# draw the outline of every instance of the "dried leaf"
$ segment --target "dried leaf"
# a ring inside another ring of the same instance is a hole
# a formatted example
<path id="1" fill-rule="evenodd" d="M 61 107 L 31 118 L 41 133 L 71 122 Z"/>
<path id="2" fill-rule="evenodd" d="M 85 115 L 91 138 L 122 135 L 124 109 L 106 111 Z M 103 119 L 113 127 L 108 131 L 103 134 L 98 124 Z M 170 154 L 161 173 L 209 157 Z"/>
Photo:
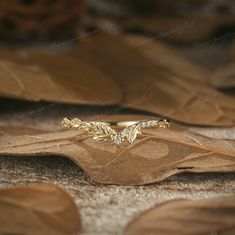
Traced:
<path id="1" fill-rule="evenodd" d="M 30 127 L 33 126 L 33 122 L 29 128 L 23 125 L 10 125 L 5 123 L 1 123 L 0 121 L 0 135 L 8 134 L 11 135 L 19 135 L 23 133 L 26 135 L 32 135 L 44 133 L 48 132 L 48 129 L 47 131 L 45 130 L 33 127 Z"/>
<path id="2" fill-rule="evenodd" d="M 0 191 L 0 234 L 42 235 L 66 235 L 78 233 L 81 226 L 80 218 L 75 204 L 68 194 L 57 186 L 48 184 L 37 184 L 30 186 L 24 186 L 2 189 Z"/>
<path id="3" fill-rule="evenodd" d="M 227 25 L 231 25 L 235 23 L 233 16 L 219 16 L 213 15 L 209 16 L 205 16 L 175 17 L 158 17 L 133 17 L 123 21 L 122 25 L 125 30 L 130 32 L 134 30 L 140 31 L 146 34 L 153 35 L 156 40 L 170 40 L 182 42 L 189 42 L 194 43 L 200 41 L 206 40 L 215 34 L 218 29 Z"/>
<path id="4" fill-rule="evenodd" d="M 155 41 L 153 38 L 149 37 L 137 36 L 129 35 L 124 38 L 130 46 L 139 50 L 147 57 L 160 69 L 166 69 L 170 71 L 183 79 L 189 81 L 191 78 L 195 82 L 202 82 L 209 83 L 209 79 L 210 73 L 208 69 L 190 61 L 182 56 L 173 49 L 160 42 Z"/>
<path id="5" fill-rule="evenodd" d="M 212 73 L 211 78 L 211 83 L 217 88 L 235 88 L 235 64 L 233 63 L 229 64 L 228 64 L 221 68 L 219 68 Z"/>
<path id="6" fill-rule="evenodd" d="M 203 234 L 207 235 L 218 234 L 231 235 L 235 233 L 235 196 L 225 197 L 220 198 L 195 201 L 189 201 L 181 199 L 168 201 L 156 206 L 153 208 L 143 213 L 127 225 L 124 234 L 127 235 L 147 235 L 151 234 L 160 235 L 192 235 L 192 234 L 196 235 Z"/>
<path id="7" fill-rule="evenodd" d="M 74 59 L 65 57 L 62 55 L 37 53 L 32 53 L 30 61 L 31 66 L 14 63 L 3 60 L 0 61 L 0 95 L 6 97 L 11 97 L 35 101 L 50 101 L 83 104 L 110 105 L 119 102 L 121 98 L 121 91 L 116 82 L 106 75 L 96 70 L 92 66 L 90 67 Z"/>
<path id="8" fill-rule="evenodd" d="M 235 140 L 235 127 L 229 128 L 219 128 L 213 127 L 215 128 L 209 127 L 190 127 L 189 130 L 197 134 L 208 137 L 209 138 L 218 139 L 231 140 Z"/>
<path id="9" fill-rule="evenodd" d="M 186 130 L 178 130 L 173 128 L 171 129 L 145 129 L 138 139 L 131 145 L 127 143 L 123 143 L 119 146 L 115 145 L 111 142 L 100 142 L 87 137 L 87 134 L 79 130 L 64 131 L 37 135 L 26 135 L 18 136 L 4 135 L 0 136 L 0 155 L 31 156 L 37 156 L 54 155 L 68 157 L 84 170 L 94 181 L 107 184 L 132 185 L 142 185 L 160 181 L 170 176 L 184 172 L 235 172 L 235 141 L 216 140 L 210 139 L 196 135 Z"/>
<path id="10" fill-rule="evenodd" d="M 13 62 L 21 64 L 25 63 L 23 61 L 22 55 L 21 57 L 19 52 L 18 54 L 14 51 L 16 50 L 7 49 L 3 47 L 0 47 L 0 60 L 10 61 Z"/>
<path id="11" fill-rule="evenodd" d="M 132 108 L 152 112 L 159 115 L 166 116 L 172 119 L 189 124 L 216 126 L 231 126 L 235 124 L 235 99 L 219 92 L 210 86 L 200 82 L 193 82 L 192 79 L 186 79 L 186 76 L 182 76 L 180 72 L 170 71 L 169 68 L 163 68 L 162 63 L 156 66 L 157 61 L 154 62 L 139 52 L 138 48 L 133 48 L 120 37 L 102 35 L 102 36 L 87 39 L 75 50 L 69 54 L 89 64 L 94 64 L 99 69 L 113 77 L 117 80 L 124 90 L 124 98 L 121 104 L 125 107 Z M 102 55 L 102 60 L 97 61 L 96 55 Z M 159 61 L 165 56 L 159 54 Z M 108 66 L 111 62 L 112 66 Z"/>

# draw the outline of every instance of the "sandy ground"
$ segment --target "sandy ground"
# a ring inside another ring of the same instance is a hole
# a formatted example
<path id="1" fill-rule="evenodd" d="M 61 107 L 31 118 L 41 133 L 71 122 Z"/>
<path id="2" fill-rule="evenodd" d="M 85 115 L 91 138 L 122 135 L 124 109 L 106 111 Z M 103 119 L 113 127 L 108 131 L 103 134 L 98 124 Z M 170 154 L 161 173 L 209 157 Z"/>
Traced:
<path id="1" fill-rule="evenodd" d="M 172 177 L 162 182 L 146 186 L 124 186 L 104 185 L 98 184 L 92 181 L 73 163 L 70 160 L 58 157 L 49 156 L 47 157 L 0 157 L 0 187 L 6 187 L 19 184 L 27 184 L 39 182 L 52 182 L 63 187 L 71 194 L 80 210 L 82 219 L 82 235 L 109 234 L 122 234 L 126 224 L 144 210 L 164 201 L 179 198 L 196 199 L 218 197 L 228 195 L 235 194 L 235 174 L 185 174 Z"/>

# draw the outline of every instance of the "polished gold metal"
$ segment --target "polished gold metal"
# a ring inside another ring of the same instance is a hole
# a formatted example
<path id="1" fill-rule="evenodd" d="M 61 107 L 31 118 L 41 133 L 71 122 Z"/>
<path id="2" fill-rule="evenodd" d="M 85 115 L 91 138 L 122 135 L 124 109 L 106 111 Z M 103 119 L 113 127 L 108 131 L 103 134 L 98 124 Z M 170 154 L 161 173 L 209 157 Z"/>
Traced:
<path id="1" fill-rule="evenodd" d="M 141 130 L 144 128 L 166 128 L 170 126 L 169 121 L 165 119 L 155 120 L 132 121 L 120 122 L 99 122 L 87 121 L 83 121 L 77 118 L 69 119 L 65 117 L 62 121 L 61 125 L 66 128 L 76 128 L 81 129 L 88 133 L 93 139 L 100 141 L 105 141 L 109 140 L 114 142 L 117 145 L 121 144 L 126 139 L 131 145 L 137 137 L 138 134 L 142 134 Z M 111 127 L 126 127 L 122 131 L 118 132 Z"/>

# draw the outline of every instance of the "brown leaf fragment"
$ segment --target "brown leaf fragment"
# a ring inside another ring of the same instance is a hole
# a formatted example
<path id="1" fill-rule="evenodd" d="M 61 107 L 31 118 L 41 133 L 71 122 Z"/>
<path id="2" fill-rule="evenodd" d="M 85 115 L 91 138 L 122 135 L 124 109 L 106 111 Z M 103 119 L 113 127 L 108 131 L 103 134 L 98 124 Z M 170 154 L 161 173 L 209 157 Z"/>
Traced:
<path id="1" fill-rule="evenodd" d="M 8 49 L 4 47 L 0 47 L 0 60 L 3 61 L 1 60 L 5 61 L 9 61 L 21 64 L 25 63 L 24 62 L 22 56 L 18 51 L 18 54 L 15 50 L 11 49 Z"/>
<path id="2" fill-rule="evenodd" d="M 229 64 L 228 64 L 221 68 L 219 68 L 213 72 L 210 79 L 212 84 L 217 88 L 235 88 L 235 64 L 233 63 Z"/>
<path id="3" fill-rule="evenodd" d="M 149 210 L 148 210 L 140 215 L 128 224 L 124 233 L 126 235 L 148 235 L 152 234 L 159 235 L 197 235 L 201 234 L 210 235 L 214 234 L 229 235 L 235 234 L 235 196 L 227 197 L 194 201 L 190 201 L 181 199 L 168 201 L 160 204 Z"/>
<path id="4" fill-rule="evenodd" d="M 119 86 L 112 78 L 101 71 L 97 70 L 94 66 L 85 64 L 85 63 L 72 57 L 70 57 L 63 55 L 45 53 L 34 51 L 29 51 L 29 62 L 34 63 L 38 65 L 45 71 L 50 75 L 51 79 L 55 81 L 61 89 L 69 88 L 71 92 L 70 94 L 68 93 L 64 95 L 70 98 L 70 96 L 74 97 L 79 96 L 78 100 L 74 102 L 71 99 L 70 103 L 90 104 L 99 105 L 110 105 L 118 103 L 122 97 L 121 90 Z"/>
<path id="5" fill-rule="evenodd" d="M 75 204 L 68 194 L 56 185 L 48 184 L 36 184 L 29 186 L 19 186 L 0 190 L 0 235 L 10 234 L 33 235 L 63 235 L 76 234 L 80 231 L 81 225 L 79 214 Z"/>
<path id="6" fill-rule="evenodd" d="M 230 140 L 235 140 L 235 127 L 226 128 L 206 127 L 190 127 L 189 130 L 200 135 L 205 136 L 209 138 L 219 139 Z"/>
<path id="7" fill-rule="evenodd" d="M 63 57 L 63 55 L 32 53 L 32 57 L 29 61 L 30 65 L 23 65 L 19 63 L 14 63 L 10 61 L 0 60 L 0 95 L 4 97 L 10 97 L 27 100 L 38 101 L 49 101 L 80 104 L 86 104 L 109 105 L 118 103 L 121 98 L 121 91 L 117 83 L 107 76 L 93 68 L 76 61 L 75 59 Z"/>
<path id="8" fill-rule="evenodd" d="M 23 133 L 26 135 L 33 135 L 37 134 L 46 133 L 47 131 L 36 128 L 31 127 L 27 127 L 23 125 L 7 125 L 3 123 L 0 122 L 0 136 L 2 133 L 2 135 L 6 134 L 13 135 L 19 135 Z"/>
<path id="9" fill-rule="evenodd" d="M 130 46 L 139 50 L 155 64 L 160 69 L 165 69 L 175 74 L 183 79 L 188 81 L 192 79 L 195 82 L 200 82 L 209 83 L 209 79 L 210 71 L 206 68 L 192 62 L 178 53 L 177 51 L 161 42 L 157 41 L 150 37 L 139 36 L 133 35 L 128 35 L 124 38 Z"/>
<path id="10" fill-rule="evenodd" d="M 214 15 L 208 16 L 204 16 L 184 16 L 164 17 L 166 16 L 158 17 L 133 17 L 123 21 L 123 26 L 126 31 L 130 31 L 137 30 L 142 32 L 148 35 L 153 35 L 156 40 L 174 41 L 183 42 L 187 42 L 192 43 L 206 41 L 218 30 L 222 27 L 228 26 L 234 24 L 234 18 L 232 15 L 224 16 L 218 16 Z"/>
<path id="11" fill-rule="evenodd" d="M 0 139 L 0 155 L 4 156 L 8 155 L 17 156 L 45 156 L 50 155 L 68 157 L 84 170 L 94 181 L 107 184 L 128 185 L 142 185 L 160 181 L 169 177 L 169 176 L 185 172 L 235 172 L 235 142 L 231 141 L 211 139 L 196 135 L 184 129 L 171 128 L 173 129 L 144 129 L 142 134 L 131 144 L 124 142 L 120 145 L 116 145 L 112 142 L 108 141 L 101 142 L 88 137 L 85 133 L 80 130 L 73 130 L 34 135 L 24 135 L 18 136 L 2 135 Z"/>

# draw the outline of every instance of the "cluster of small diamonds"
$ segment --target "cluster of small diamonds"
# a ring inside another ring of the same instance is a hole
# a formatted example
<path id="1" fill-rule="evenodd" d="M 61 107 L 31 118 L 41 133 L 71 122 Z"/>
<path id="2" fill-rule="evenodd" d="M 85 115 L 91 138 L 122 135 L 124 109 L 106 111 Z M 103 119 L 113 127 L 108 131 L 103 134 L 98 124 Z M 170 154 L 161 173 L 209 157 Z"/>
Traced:
<path id="1" fill-rule="evenodd" d="M 114 143 L 117 145 L 121 144 L 124 139 L 123 138 L 119 132 L 114 138 Z"/>
<path id="2" fill-rule="evenodd" d="M 141 126 L 145 128 L 146 127 L 152 127 L 156 125 L 157 121 L 153 120 L 148 120 L 150 121 L 146 121 L 142 122 Z"/>
<path id="3" fill-rule="evenodd" d="M 163 128 L 168 127 L 169 125 L 169 121 L 165 120 L 167 119 L 164 119 L 160 120 L 150 120 L 143 122 L 142 127 L 153 127 L 157 126 Z"/>
<path id="4" fill-rule="evenodd" d="M 157 127 L 164 128 L 169 127 L 169 122 L 167 120 L 163 119 L 164 120 L 149 120 L 141 122 L 140 125 L 143 128 L 154 127 L 159 126 Z M 116 145 L 120 145 L 124 140 L 128 130 L 128 128 L 125 129 L 119 133 L 114 136 L 113 140 Z"/>

